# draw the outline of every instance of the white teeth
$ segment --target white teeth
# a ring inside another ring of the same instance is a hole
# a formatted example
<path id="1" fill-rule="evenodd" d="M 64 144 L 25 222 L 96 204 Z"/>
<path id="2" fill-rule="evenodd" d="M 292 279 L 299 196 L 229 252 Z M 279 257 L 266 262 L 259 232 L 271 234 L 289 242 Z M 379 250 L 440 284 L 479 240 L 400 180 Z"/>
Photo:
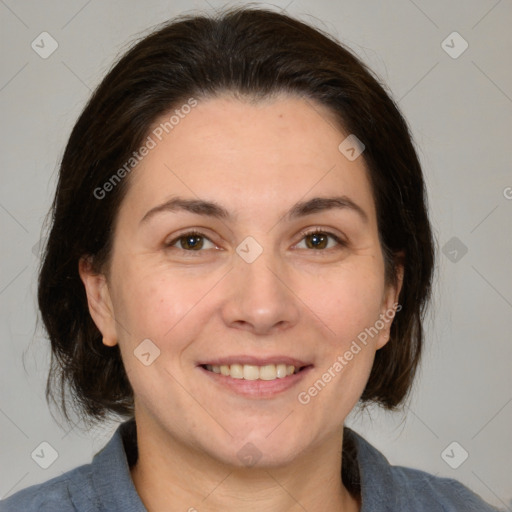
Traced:
<path id="1" fill-rule="evenodd" d="M 262 380 L 273 380 L 277 378 L 282 378 L 282 373 L 278 372 L 279 368 L 286 365 L 266 365 L 259 368 L 259 378 Z M 286 377 L 286 371 L 284 375 Z"/>
<path id="2" fill-rule="evenodd" d="M 282 378 L 286 376 L 288 368 L 287 365 L 283 364 L 278 364 L 276 367 L 276 373 L 278 378 Z"/>
<path id="3" fill-rule="evenodd" d="M 259 379 L 260 375 L 260 371 L 258 366 L 250 365 L 244 365 L 243 368 L 243 378 L 246 380 L 255 380 Z"/>
<path id="4" fill-rule="evenodd" d="M 289 375 L 292 375 L 295 371 L 295 366 L 291 365 L 281 364 L 276 365 L 272 364 L 262 366 L 250 365 L 233 364 L 231 365 L 206 365 L 206 369 L 210 371 L 237 379 L 254 380 L 274 380 L 277 378 L 284 378 Z"/>
<path id="5" fill-rule="evenodd" d="M 230 366 L 230 376 L 233 378 L 239 379 L 243 379 L 243 366 L 239 364 L 234 364 Z"/>

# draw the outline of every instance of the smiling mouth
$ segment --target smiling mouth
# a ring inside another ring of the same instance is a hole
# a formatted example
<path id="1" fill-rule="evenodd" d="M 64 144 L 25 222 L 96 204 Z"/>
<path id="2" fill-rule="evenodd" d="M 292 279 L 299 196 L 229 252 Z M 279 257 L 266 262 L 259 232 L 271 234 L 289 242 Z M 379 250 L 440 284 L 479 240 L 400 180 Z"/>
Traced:
<path id="1" fill-rule="evenodd" d="M 312 365 L 298 367 L 288 364 L 270 364 L 261 366 L 245 364 L 217 365 L 204 364 L 200 366 L 208 371 L 236 379 L 251 380 L 260 380 L 269 381 L 286 378 L 286 377 L 300 372 Z"/>

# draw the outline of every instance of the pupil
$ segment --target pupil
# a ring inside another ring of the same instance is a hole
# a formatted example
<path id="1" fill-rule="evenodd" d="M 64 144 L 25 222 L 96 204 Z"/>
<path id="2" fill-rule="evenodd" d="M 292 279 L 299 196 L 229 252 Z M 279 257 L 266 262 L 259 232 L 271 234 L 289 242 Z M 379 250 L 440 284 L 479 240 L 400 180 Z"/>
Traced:
<path id="1" fill-rule="evenodd" d="M 201 245 L 200 242 L 197 241 L 198 239 L 199 241 L 200 237 L 196 235 L 192 235 L 186 238 L 186 245 L 189 247 L 194 248 Z M 196 242 L 195 244 L 192 240 L 196 240 Z"/>
<path id="2" fill-rule="evenodd" d="M 325 247 L 325 244 L 326 236 L 322 234 L 314 233 L 316 234 L 311 235 L 312 245 L 313 243 L 312 247 L 317 248 L 321 247 Z M 316 243 L 319 242 L 319 244 Z"/>

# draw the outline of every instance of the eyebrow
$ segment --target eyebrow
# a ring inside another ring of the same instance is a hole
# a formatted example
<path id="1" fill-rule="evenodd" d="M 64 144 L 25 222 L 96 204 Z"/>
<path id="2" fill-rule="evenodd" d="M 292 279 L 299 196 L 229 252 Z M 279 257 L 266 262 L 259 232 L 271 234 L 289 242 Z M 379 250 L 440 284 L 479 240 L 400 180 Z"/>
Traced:
<path id="1" fill-rule="evenodd" d="M 141 219 L 140 224 L 146 223 L 157 214 L 164 212 L 168 212 L 185 211 L 199 215 L 212 217 L 225 220 L 231 220 L 234 216 L 227 210 L 216 202 L 199 199 L 188 199 L 180 197 L 174 197 L 169 200 L 149 210 Z M 367 213 L 356 203 L 346 196 L 338 196 L 334 197 L 317 197 L 304 201 L 298 202 L 294 205 L 285 213 L 283 217 L 286 221 L 290 221 L 299 218 L 315 213 L 335 209 L 345 209 L 357 213 L 363 222 L 368 223 L 369 219 Z"/>

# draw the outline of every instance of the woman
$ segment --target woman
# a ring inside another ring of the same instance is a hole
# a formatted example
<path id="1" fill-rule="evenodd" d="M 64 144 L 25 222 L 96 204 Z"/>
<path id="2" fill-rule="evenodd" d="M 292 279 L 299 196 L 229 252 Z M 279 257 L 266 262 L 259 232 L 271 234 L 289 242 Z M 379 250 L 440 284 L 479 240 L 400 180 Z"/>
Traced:
<path id="1" fill-rule="evenodd" d="M 393 411 L 407 398 L 421 354 L 423 339 L 422 319 L 430 296 L 434 251 L 421 168 L 405 122 L 394 103 L 361 62 L 331 37 L 283 14 L 257 9 L 232 9 L 215 18 L 189 16 L 169 22 L 128 51 L 99 85 L 74 127 L 64 153 L 52 212 L 53 222 L 40 273 L 38 302 L 52 346 L 52 363 L 47 392 L 51 398 L 59 388 L 66 418 L 66 385 L 71 390 L 73 407 L 87 420 L 102 420 L 115 413 L 125 420 L 95 460 L 43 484 L 24 489 L 1 503 L 0 510 L 245 511 L 344 511 L 495 510 L 459 482 L 408 468 L 392 467 L 379 452 L 343 423 L 356 404 L 376 403 Z"/>

